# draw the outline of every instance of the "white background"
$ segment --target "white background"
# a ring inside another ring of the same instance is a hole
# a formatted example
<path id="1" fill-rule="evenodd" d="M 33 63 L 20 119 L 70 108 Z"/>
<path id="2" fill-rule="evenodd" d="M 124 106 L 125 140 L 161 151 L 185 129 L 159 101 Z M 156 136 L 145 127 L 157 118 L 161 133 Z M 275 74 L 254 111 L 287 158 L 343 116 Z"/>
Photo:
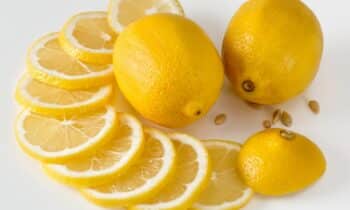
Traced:
<path id="1" fill-rule="evenodd" d="M 245 209 L 250 210 L 325 210 L 334 209 L 343 210 L 350 209 L 350 11 L 350 2 L 343 0 L 304 0 L 317 15 L 323 27 L 325 39 L 325 48 L 321 68 L 317 78 L 310 88 L 303 95 L 281 106 L 289 111 L 293 115 L 295 123 L 293 129 L 302 133 L 315 141 L 322 149 L 327 157 L 328 169 L 325 175 L 317 184 L 303 192 L 291 196 L 278 198 L 271 198 L 256 196 L 253 200 Z M 13 97 L 15 83 L 18 77 L 25 69 L 25 53 L 28 46 L 33 40 L 44 34 L 58 30 L 68 17 L 80 11 L 102 9 L 106 9 L 107 0 L 53 0 L 7 1 L 1 0 L 0 15 L 0 103 L 0 209 L 17 210 L 29 209 L 38 210 L 96 210 L 100 209 L 84 200 L 78 193 L 47 178 L 42 172 L 39 164 L 29 158 L 20 150 L 15 142 L 13 131 L 13 123 L 16 111 L 16 107 Z M 226 85 L 218 102 L 208 115 L 202 120 L 184 131 L 200 138 L 221 138 L 232 139 L 242 142 L 251 134 L 261 129 L 261 122 L 270 115 L 271 110 L 267 109 L 258 111 L 247 106 L 233 95 L 229 85 Z M 244 0 L 181 0 L 187 15 L 203 27 L 216 44 L 217 48 L 221 51 L 221 43 L 228 21 Z M 306 105 L 305 98 L 316 98 L 321 104 L 321 114 L 317 116 L 311 114 Z M 216 114 L 224 112 L 229 116 L 227 122 L 221 126 L 215 126 L 212 121 Z"/>

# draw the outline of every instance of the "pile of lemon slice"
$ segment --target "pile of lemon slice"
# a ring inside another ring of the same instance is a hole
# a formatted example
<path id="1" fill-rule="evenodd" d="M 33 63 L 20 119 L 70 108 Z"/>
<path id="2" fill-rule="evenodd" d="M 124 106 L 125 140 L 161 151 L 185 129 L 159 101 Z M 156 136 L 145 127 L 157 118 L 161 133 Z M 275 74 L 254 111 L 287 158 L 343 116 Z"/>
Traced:
<path id="1" fill-rule="evenodd" d="M 154 209 L 236 209 L 247 203 L 253 192 L 243 184 L 237 176 L 234 165 L 235 159 L 241 146 L 225 141 L 210 140 L 202 142 L 190 136 L 178 133 L 166 134 L 158 130 L 144 127 L 139 120 L 111 105 L 111 99 L 115 96 L 114 78 L 112 66 L 112 49 L 118 33 L 126 26 L 141 16 L 159 12 L 165 12 L 183 15 L 183 11 L 179 3 L 175 0 L 111 0 L 108 12 L 97 11 L 80 13 L 70 18 L 59 32 L 47 34 L 38 39 L 29 49 L 27 57 L 27 70 L 18 82 L 16 90 L 16 99 L 23 108 L 17 118 L 15 128 L 17 140 L 22 149 L 32 157 L 41 161 L 45 172 L 50 176 L 63 183 L 76 188 L 88 199 L 100 206 L 147 210 Z"/>

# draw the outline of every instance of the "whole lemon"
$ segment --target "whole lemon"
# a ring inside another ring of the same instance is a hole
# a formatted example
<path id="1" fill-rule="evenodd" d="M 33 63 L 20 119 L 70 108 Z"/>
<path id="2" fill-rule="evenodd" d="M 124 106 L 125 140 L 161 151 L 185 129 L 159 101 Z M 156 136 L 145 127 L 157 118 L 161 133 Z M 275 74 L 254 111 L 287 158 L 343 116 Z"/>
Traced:
<path id="1" fill-rule="evenodd" d="M 268 129 L 251 136 L 243 146 L 238 156 L 237 161 L 238 170 L 240 175 L 247 185 L 248 185 L 256 192 L 265 195 L 269 195 L 278 196 L 296 192 L 302 190 L 316 181 L 322 176 L 326 169 L 326 160 L 319 148 L 311 141 L 304 136 L 293 132 L 281 129 Z"/>
<path id="2" fill-rule="evenodd" d="M 223 42 L 223 56 L 226 73 L 231 82 L 236 93 L 245 100 L 260 104 L 274 104 L 283 102 L 301 93 L 307 88 L 314 78 L 318 70 L 323 49 L 323 37 L 320 25 L 317 19 L 311 10 L 299 0 L 249 0 L 241 7 L 231 20 Z"/>
<path id="3" fill-rule="evenodd" d="M 223 84 L 224 70 L 221 59 L 216 49 L 211 41 L 202 29 L 192 21 L 184 17 L 170 14 L 157 14 L 142 18 L 128 26 L 119 36 L 116 42 L 114 52 L 114 69 L 116 78 L 121 91 L 132 106 L 146 118 L 161 125 L 169 127 L 181 127 L 193 122 L 207 113 L 218 97 Z"/>

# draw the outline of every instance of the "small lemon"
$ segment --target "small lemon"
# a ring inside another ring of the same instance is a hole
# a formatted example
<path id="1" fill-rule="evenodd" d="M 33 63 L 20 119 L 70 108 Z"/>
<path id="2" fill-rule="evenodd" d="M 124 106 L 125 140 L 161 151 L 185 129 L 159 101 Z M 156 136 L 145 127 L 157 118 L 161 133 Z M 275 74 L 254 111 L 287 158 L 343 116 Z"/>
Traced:
<path id="1" fill-rule="evenodd" d="M 217 51 L 211 41 L 202 29 L 192 21 L 184 17 L 171 14 L 154 14 L 156 15 L 146 16 L 131 24 L 120 34 L 115 44 L 114 57 L 114 69 L 117 81 L 120 89 L 132 106 L 146 118 L 159 124 L 169 127 L 182 127 L 196 120 L 207 113 L 210 108 L 218 98 L 223 82 L 224 72 L 222 63 Z"/>
<path id="2" fill-rule="evenodd" d="M 227 75 L 231 82 L 236 93 L 245 100 L 260 104 L 274 104 L 283 102 L 301 93 L 307 88 L 314 78 L 317 73 L 323 49 L 323 37 L 320 25 L 317 19 L 311 10 L 299 0 L 249 0 L 241 7 L 231 20 L 223 42 L 223 57 Z"/>
<path id="3" fill-rule="evenodd" d="M 247 185 L 251 187 L 256 192 L 265 195 L 270 195 L 277 196 L 297 192 L 307 187 L 316 181 L 322 176 L 326 169 L 326 160 L 319 148 L 311 141 L 305 137 L 299 134 L 281 129 L 268 129 L 251 136 L 243 146 L 238 157 L 238 170 L 240 175 Z"/>

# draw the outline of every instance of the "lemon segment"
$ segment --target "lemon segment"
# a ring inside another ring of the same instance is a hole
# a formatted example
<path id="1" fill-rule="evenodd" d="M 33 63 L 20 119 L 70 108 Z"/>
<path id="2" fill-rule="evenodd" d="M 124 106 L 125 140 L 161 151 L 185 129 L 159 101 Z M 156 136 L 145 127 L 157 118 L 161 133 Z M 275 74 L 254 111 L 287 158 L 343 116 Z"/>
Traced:
<path id="1" fill-rule="evenodd" d="M 82 156 L 88 155 L 111 138 L 117 122 L 115 110 L 111 107 L 106 107 L 93 112 L 80 115 L 74 115 L 70 117 L 53 117 L 37 114 L 32 112 L 27 109 L 21 112 L 17 118 L 15 128 L 17 140 L 19 144 L 25 152 L 35 158 L 45 162 L 61 162 Z"/>
<path id="2" fill-rule="evenodd" d="M 58 41 L 58 33 L 52 33 L 39 38 L 30 48 L 27 57 L 27 69 L 32 77 L 44 83 L 61 88 L 73 90 L 78 89 L 83 89 L 102 86 L 108 84 L 114 80 L 112 65 L 93 65 L 85 63 L 70 56 L 62 49 Z"/>
<path id="3" fill-rule="evenodd" d="M 95 186 L 99 184 L 106 183 L 118 174 L 119 174 L 126 170 L 137 160 L 141 153 L 143 148 L 144 138 L 143 129 L 141 123 L 133 116 L 123 113 L 117 113 L 117 121 L 118 119 L 117 127 L 112 138 L 102 147 L 97 149 L 91 156 L 73 159 L 63 164 L 44 164 L 44 168 L 48 175 L 63 183 L 76 186 Z"/>
<path id="4" fill-rule="evenodd" d="M 110 27 L 107 20 L 107 12 L 97 11 L 92 11 L 90 12 L 86 12 L 80 13 L 70 18 L 66 23 L 60 33 L 59 40 L 62 47 L 67 53 L 73 57 L 85 62 L 93 64 L 112 64 L 112 55 L 114 43 L 117 37 L 117 36 Z"/>
<path id="5" fill-rule="evenodd" d="M 123 174 L 115 178 L 109 183 L 95 187 L 84 189 L 81 191 L 87 198 L 96 204 L 109 207 L 130 205 L 142 201 L 160 190 L 167 182 L 169 178 L 173 174 L 175 167 L 175 150 L 169 138 L 164 134 L 154 129 L 145 129 L 145 148 L 139 159 Z"/>
<path id="6" fill-rule="evenodd" d="M 174 175 L 161 191 L 154 195 L 149 199 L 139 204 L 129 207 L 133 210 L 148 210 L 153 209 L 162 210 L 185 209 L 189 208 L 198 197 L 201 192 L 205 189 L 209 181 L 211 169 L 208 153 L 206 149 L 201 142 L 194 138 L 184 134 L 169 134 L 170 137 L 174 143 L 177 157 L 177 163 Z"/>
<path id="7" fill-rule="evenodd" d="M 98 88 L 94 88 L 83 90 L 67 90 L 48 85 L 32 78 L 28 74 L 24 74 L 18 83 L 16 89 L 16 100 L 22 105 L 34 112 L 46 115 L 55 116 L 63 115 L 68 116 L 79 113 L 89 112 L 105 106 L 110 100 L 113 93 L 113 89 L 111 85 Z"/>
<path id="8" fill-rule="evenodd" d="M 246 184 L 252 188 L 256 192 L 264 195 L 279 196 L 297 192 L 304 189 L 317 181 L 326 172 L 326 160 L 322 152 L 311 140 L 300 134 L 282 129 L 274 128 L 259 132 L 253 135 L 245 142 L 237 159 L 237 168 L 240 175 Z"/>
<path id="9" fill-rule="evenodd" d="M 180 15 L 184 15 L 183 9 L 180 3 L 176 0 L 110 0 L 109 3 L 108 16 L 108 20 L 111 26 L 116 33 L 122 32 L 125 27 L 136 20 L 144 16 L 153 14 L 158 13 L 170 13 Z"/>
<path id="10" fill-rule="evenodd" d="M 212 170 L 210 183 L 206 189 L 202 192 L 200 197 L 196 203 L 194 204 L 192 209 L 201 210 L 231 210 L 240 208 L 247 204 L 253 195 L 253 191 L 243 183 L 238 175 L 235 164 L 237 161 L 237 157 L 240 150 L 240 145 L 231 141 L 217 140 L 208 140 L 202 141 L 207 149 L 212 162 Z"/>

